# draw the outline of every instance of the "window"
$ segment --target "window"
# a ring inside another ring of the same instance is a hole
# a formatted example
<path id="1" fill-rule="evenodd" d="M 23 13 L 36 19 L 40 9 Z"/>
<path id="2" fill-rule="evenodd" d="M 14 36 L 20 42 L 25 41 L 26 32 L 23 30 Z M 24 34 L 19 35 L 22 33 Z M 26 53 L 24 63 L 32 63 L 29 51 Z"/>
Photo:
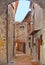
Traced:
<path id="1" fill-rule="evenodd" d="M 20 26 L 20 29 L 24 30 L 24 26 Z"/>

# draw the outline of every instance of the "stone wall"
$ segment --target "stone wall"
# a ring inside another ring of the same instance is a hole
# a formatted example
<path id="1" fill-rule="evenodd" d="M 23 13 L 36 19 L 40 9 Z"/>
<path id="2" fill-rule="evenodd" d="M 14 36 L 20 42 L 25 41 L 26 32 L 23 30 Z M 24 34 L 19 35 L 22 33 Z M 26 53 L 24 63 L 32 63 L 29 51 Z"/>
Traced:
<path id="1" fill-rule="evenodd" d="M 17 40 L 18 41 L 22 43 L 22 44 L 25 43 L 25 50 L 26 54 L 30 54 L 30 50 L 28 42 L 28 34 L 27 27 L 27 23 L 26 22 L 20 23 L 16 22 L 18 23 L 15 23 L 15 42 Z M 20 26 L 24 26 L 24 30 L 23 28 L 20 28 Z"/>
<path id="2" fill-rule="evenodd" d="M 35 27 L 34 25 L 35 30 L 42 29 L 42 25 L 43 19 L 43 11 L 42 7 L 41 9 L 39 5 L 35 4 L 34 6 L 35 10 L 34 8 L 35 13 L 34 11 L 35 15 L 34 13 L 35 20 L 34 18 L 34 23 Z M 38 9 L 38 10 L 37 11 L 37 9 Z"/>
<path id="3" fill-rule="evenodd" d="M 45 21 L 45 16 L 43 15 L 44 14 L 44 10 L 37 4 L 36 3 L 33 3 L 33 5 L 34 7 L 32 7 L 32 12 L 33 14 L 32 14 L 32 19 L 34 21 L 34 30 L 42 29 L 39 32 L 35 34 L 34 37 L 35 38 L 35 43 L 37 43 L 37 41 L 36 41 L 37 39 L 40 38 L 40 36 L 42 34 L 42 40 L 43 40 L 42 45 L 40 45 L 40 61 L 43 65 L 45 61 L 45 57 L 44 56 L 45 56 L 44 54 L 45 54 L 44 52 L 44 47 L 43 47 L 45 42 L 45 30 L 44 30 L 45 29 L 45 22 L 44 21 Z M 35 53 L 32 53 L 35 54 L 36 53 L 37 56 L 38 56 L 37 51 L 35 51 Z M 33 17 L 33 15 L 35 16 Z M 37 10 L 38 9 L 38 10 Z M 34 19 L 33 19 L 34 18 Z M 37 45 L 37 44 L 36 44 Z M 36 46 L 35 47 L 36 47 Z"/>
<path id="4" fill-rule="evenodd" d="M 42 60 L 42 64 L 45 64 L 45 11 L 43 11 L 43 16 L 44 14 L 43 19 L 43 26 L 42 30 L 43 40 L 43 46 L 40 48 L 42 48 L 41 53 L 43 49 L 43 53 L 41 57 L 42 57 L 41 62 Z"/>
<path id="5" fill-rule="evenodd" d="M 7 62 L 6 58 L 7 60 L 6 53 L 6 10 L 5 8 L 0 16 L 0 63 L 6 63 Z"/>
<path id="6" fill-rule="evenodd" d="M 15 11 L 13 14 L 13 10 L 14 9 L 10 8 L 10 12 L 9 10 L 7 14 L 6 9 L 8 10 L 6 6 L 6 0 L 5 3 L 1 1 L 1 5 L 0 3 L 1 7 L 0 5 L 0 51 L 1 49 L 0 54 L 0 63 L 7 63 L 7 54 L 8 54 L 8 61 L 10 61 L 13 57 L 13 28 L 14 20 L 12 15 L 14 15 Z M 7 26 L 7 18 L 8 20 L 8 34 L 7 34 L 6 30 L 7 31 L 6 27 L 7 28 L 6 24 Z M 8 43 L 8 53 L 7 53 L 7 49 L 6 44 L 7 43 Z M 7 38 L 8 38 L 8 42 L 7 42 Z M 7 15 L 8 13 L 8 17 Z M 6 36 L 8 35 L 8 37 Z M 4 5 L 5 5 L 5 6 L 4 7 Z M 11 11 L 12 11 L 12 12 L 11 13 Z M 11 50 L 12 50 L 12 51 L 11 52 Z"/>
<path id="7" fill-rule="evenodd" d="M 19 22 L 15 23 L 15 40 L 18 39 L 23 42 L 25 42 L 25 40 L 27 37 L 27 23 L 23 22 L 25 23 L 17 23 Z M 23 28 L 20 28 L 20 26 L 24 26 L 24 30 Z"/>
<path id="8" fill-rule="evenodd" d="M 8 6 L 8 61 L 12 60 L 13 58 L 13 49 L 14 39 L 13 35 L 14 37 L 14 10 L 12 6 L 11 5 L 10 3 Z M 13 4 L 15 4 L 14 2 Z M 14 5 L 14 7 L 15 7 L 15 6 Z"/>
<path id="9" fill-rule="evenodd" d="M 42 29 L 43 24 L 42 20 L 43 22 L 43 10 L 38 4 L 34 3 L 33 3 L 31 8 L 32 12 L 31 15 L 31 19 L 33 26 L 32 24 L 32 29 L 31 30 L 35 29 L 34 30 Z M 38 9 L 38 10 L 37 11 L 37 9 Z"/>
<path id="10" fill-rule="evenodd" d="M 37 3 L 41 8 L 45 8 L 45 0 L 30 0 L 33 2 Z"/>
<path id="11" fill-rule="evenodd" d="M 36 5 L 36 7 L 37 7 L 35 10 L 35 29 L 42 29 L 36 34 L 35 39 L 38 39 L 42 33 L 42 45 L 40 45 L 40 62 L 41 64 L 45 64 L 45 51 L 44 50 L 45 50 L 45 9 L 42 8 L 41 9 L 39 5 L 38 6 Z M 38 11 L 37 11 L 37 8 L 38 8 Z M 38 12 L 39 11 L 39 12 Z M 37 13 L 37 14 L 36 14 Z"/>

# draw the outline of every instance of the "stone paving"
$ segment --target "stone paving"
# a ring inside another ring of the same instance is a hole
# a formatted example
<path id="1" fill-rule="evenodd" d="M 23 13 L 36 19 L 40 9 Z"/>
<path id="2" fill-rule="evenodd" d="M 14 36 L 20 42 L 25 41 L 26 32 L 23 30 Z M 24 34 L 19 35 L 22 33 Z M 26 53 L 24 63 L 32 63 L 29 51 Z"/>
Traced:
<path id="1" fill-rule="evenodd" d="M 13 61 L 12 61 L 7 65 L 39 65 L 38 62 L 32 62 L 31 59 L 32 61 L 32 57 L 27 55 L 23 55 L 19 56 L 16 56 Z"/>

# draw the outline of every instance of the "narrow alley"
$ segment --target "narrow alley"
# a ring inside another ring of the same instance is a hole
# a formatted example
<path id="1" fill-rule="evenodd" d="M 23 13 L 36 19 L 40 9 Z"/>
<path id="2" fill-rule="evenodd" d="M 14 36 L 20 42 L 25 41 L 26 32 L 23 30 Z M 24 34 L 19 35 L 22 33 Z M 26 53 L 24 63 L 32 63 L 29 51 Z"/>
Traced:
<path id="1" fill-rule="evenodd" d="M 21 55 L 22 54 L 15 56 L 14 60 L 11 61 L 11 63 L 10 61 L 8 65 L 40 65 L 38 61 L 35 59 L 33 60 L 32 56 L 30 55 L 31 56 L 23 54 Z"/>
<path id="2" fill-rule="evenodd" d="M 13 0 L 0 0 L 0 65 L 45 65 L 45 0 L 15 0 L 17 1 Z"/>

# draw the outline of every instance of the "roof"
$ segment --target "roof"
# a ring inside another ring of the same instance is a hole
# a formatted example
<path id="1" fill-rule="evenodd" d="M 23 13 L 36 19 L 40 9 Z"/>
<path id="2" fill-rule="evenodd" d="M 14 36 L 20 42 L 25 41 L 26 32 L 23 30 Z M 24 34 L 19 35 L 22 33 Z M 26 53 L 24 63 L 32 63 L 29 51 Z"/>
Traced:
<path id="1" fill-rule="evenodd" d="M 26 15 L 22 22 L 24 22 L 25 19 L 30 15 L 31 18 L 31 11 L 29 11 Z"/>

